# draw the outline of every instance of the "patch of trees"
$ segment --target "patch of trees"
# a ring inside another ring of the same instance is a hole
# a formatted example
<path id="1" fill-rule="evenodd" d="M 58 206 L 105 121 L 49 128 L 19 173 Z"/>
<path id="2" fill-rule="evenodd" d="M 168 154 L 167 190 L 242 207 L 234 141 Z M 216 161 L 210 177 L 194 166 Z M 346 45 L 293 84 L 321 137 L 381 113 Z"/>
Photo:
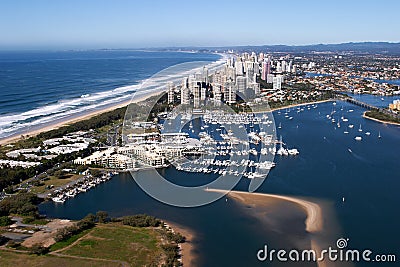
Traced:
<path id="1" fill-rule="evenodd" d="M 47 247 L 45 247 L 39 244 L 34 244 L 33 246 L 29 248 L 29 253 L 31 254 L 40 255 L 44 255 L 48 253 L 49 252 L 49 248 Z"/>
<path id="2" fill-rule="evenodd" d="M 37 206 L 40 202 L 39 198 L 35 194 L 29 193 L 23 193 L 13 195 L 4 199 L 4 200 L 0 202 L 0 216 L 7 216 L 11 214 L 15 214 L 31 216 L 38 217 L 38 208 Z"/>
<path id="3" fill-rule="evenodd" d="M 1 216 L 0 219 L 0 226 L 8 226 L 8 225 L 12 224 L 12 221 L 9 216 Z"/>
<path id="4" fill-rule="evenodd" d="M 177 244 L 162 244 L 161 247 L 165 253 L 167 257 L 165 264 L 161 265 L 164 267 L 169 267 L 182 266 L 182 263 L 177 260 L 180 258 L 179 252 L 179 248 Z"/>
<path id="5" fill-rule="evenodd" d="M 380 120 L 385 121 L 393 122 L 398 123 L 400 123 L 400 119 L 383 112 L 375 110 L 370 110 L 365 113 L 366 116 Z"/>
<path id="6" fill-rule="evenodd" d="M 6 237 L 0 235 L 0 246 L 1 246 L 7 243 L 10 239 Z"/>
<path id="7" fill-rule="evenodd" d="M 167 240 L 168 240 L 172 242 L 179 243 L 184 243 L 186 240 L 186 238 L 182 235 L 179 233 L 175 233 L 171 231 L 168 231 L 166 235 Z"/>
<path id="8" fill-rule="evenodd" d="M 77 131 L 101 128 L 102 127 L 112 123 L 118 120 L 123 119 L 126 111 L 126 107 L 123 107 L 107 112 L 97 115 L 89 119 L 84 120 L 76 122 L 72 124 L 65 126 L 46 132 L 40 133 L 37 137 L 41 139 L 47 139 L 59 137 L 63 136 L 69 133 Z"/>
<path id="9" fill-rule="evenodd" d="M 60 229 L 56 232 L 55 240 L 58 242 L 65 240 L 75 235 L 80 233 L 85 230 L 93 228 L 95 226 L 96 222 L 101 223 L 106 223 L 110 221 L 110 219 L 107 212 L 103 211 L 98 211 L 95 215 L 91 213 L 90 213 L 83 218 L 74 225 Z"/>
<path id="10" fill-rule="evenodd" d="M 0 191 L 4 189 L 13 184 L 16 184 L 26 179 L 35 175 L 36 171 L 34 167 L 29 168 L 25 169 L 21 167 L 12 168 L 4 167 L 5 168 L 0 168 Z"/>
<path id="11" fill-rule="evenodd" d="M 55 238 L 54 238 L 56 242 L 64 241 L 73 236 L 80 233 L 85 230 L 92 228 L 95 226 L 95 215 L 91 214 L 88 214 L 88 215 L 74 225 L 60 229 L 57 232 Z"/>
<path id="12" fill-rule="evenodd" d="M 161 220 L 158 219 L 152 216 L 144 214 L 137 214 L 139 215 L 128 216 L 122 217 L 122 222 L 124 225 L 128 225 L 134 227 L 157 227 L 161 225 Z"/>

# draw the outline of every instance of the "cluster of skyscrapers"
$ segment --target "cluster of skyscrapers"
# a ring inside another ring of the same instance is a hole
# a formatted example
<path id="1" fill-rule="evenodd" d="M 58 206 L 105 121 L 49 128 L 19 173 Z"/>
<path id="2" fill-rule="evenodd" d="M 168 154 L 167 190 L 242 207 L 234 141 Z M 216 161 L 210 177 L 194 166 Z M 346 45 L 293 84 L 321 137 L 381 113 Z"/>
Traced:
<path id="1" fill-rule="evenodd" d="M 205 66 L 201 71 L 183 79 L 181 86 L 175 86 L 172 82 L 168 86 L 168 103 L 175 103 L 175 96 L 179 96 L 181 105 L 188 105 L 193 101 L 194 108 L 199 108 L 208 100 L 212 101 L 216 106 L 223 102 L 227 104 L 235 104 L 238 100 L 238 96 L 243 99 L 249 99 L 254 98 L 260 95 L 260 85 L 258 78 L 268 83 L 272 83 L 275 90 L 280 90 L 286 73 L 296 73 L 296 68 L 291 60 L 288 62 L 284 60 L 272 61 L 270 56 L 266 56 L 262 53 L 258 54 L 254 53 L 247 53 L 227 59 L 226 63 L 222 67 L 210 74 L 208 69 Z"/>

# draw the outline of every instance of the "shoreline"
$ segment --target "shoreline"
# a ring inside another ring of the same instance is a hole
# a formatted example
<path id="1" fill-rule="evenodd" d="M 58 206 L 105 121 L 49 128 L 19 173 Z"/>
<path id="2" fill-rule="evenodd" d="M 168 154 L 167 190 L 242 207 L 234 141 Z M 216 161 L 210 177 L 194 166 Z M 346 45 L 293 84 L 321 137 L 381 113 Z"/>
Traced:
<path id="1" fill-rule="evenodd" d="M 273 108 L 268 109 L 270 110 L 262 111 L 253 111 L 253 113 L 258 114 L 263 113 L 272 112 L 285 109 L 291 108 L 308 105 L 317 104 L 321 103 L 332 102 L 337 101 L 334 99 L 329 99 L 325 100 L 321 100 L 309 102 L 294 104 L 293 104 L 286 106 L 279 107 Z"/>
<path id="2" fill-rule="evenodd" d="M 270 110 L 271 112 L 274 111 L 285 109 L 289 108 L 302 106 L 316 104 L 329 102 L 333 102 L 336 100 L 332 99 L 329 99 L 325 100 L 321 100 L 309 102 L 304 103 L 294 104 L 282 107 L 274 108 Z"/>
<path id="3" fill-rule="evenodd" d="M 385 124 L 395 125 L 400 126 L 400 123 L 393 122 L 387 121 L 385 121 L 371 117 L 366 115 L 366 112 L 368 111 L 365 111 L 362 116 L 364 118 L 374 121 Z"/>
<path id="4" fill-rule="evenodd" d="M 95 116 L 118 109 L 119 108 L 127 107 L 129 104 L 141 102 L 149 98 L 167 91 L 158 91 L 146 94 L 145 94 L 137 99 L 127 101 L 111 106 L 84 114 L 69 118 L 56 123 L 51 123 L 40 128 L 22 133 L 20 134 L 14 135 L 0 139 L 0 146 L 9 144 L 14 143 L 22 139 L 23 135 L 28 138 L 33 137 L 41 133 L 46 132 L 53 130 L 84 120 L 89 119 Z M 256 113 L 260 113 L 271 112 L 279 110 L 301 106 L 335 101 L 331 99 L 327 99 L 329 100 L 324 100 L 302 103 L 285 106 L 271 109 L 267 111 L 253 112 Z"/>
<path id="5" fill-rule="evenodd" d="M 181 257 L 183 266 L 196 266 L 195 262 L 196 262 L 197 257 L 194 252 L 195 248 L 193 241 L 195 239 L 196 235 L 194 231 L 180 224 L 162 219 L 162 221 L 168 225 L 172 228 L 174 232 L 177 232 L 181 234 L 185 237 L 185 242 L 180 244 L 179 244 L 181 248 Z"/>
<path id="6" fill-rule="evenodd" d="M 249 197 L 254 196 L 258 196 L 265 197 L 277 200 L 281 200 L 291 202 L 297 205 L 304 210 L 307 216 L 305 223 L 306 227 L 306 231 L 312 233 L 317 233 L 322 231 L 323 227 L 323 220 L 322 211 L 321 207 L 317 204 L 306 200 L 289 196 L 271 194 L 261 193 L 253 193 L 241 191 L 231 191 L 216 189 L 209 189 L 206 191 L 213 192 L 222 193 L 237 199 L 244 201 L 244 198 L 240 195 L 244 195 Z"/>
<path id="7" fill-rule="evenodd" d="M 146 99 L 164 92 L 167 92 L 167 90 L 163 90 L 161 91 L 145 93 L 137 99 L 133 100 L 134 96 L 129 100 L 109 106 L 93 111 L 82 112 L 82 114 L 75 116 L 70 116 L 69 118 L 61 119 L 58 121 L 50 122 L 42 126 L 38 126 L 35 130 L 26 130 L 28 131 L 1 138 L 0 139 L 0 146 L 1 146 L 16 142 L 22 139 L 22 136 L 26 136 L 31 137 L 35 136 L 41 133 L 57 129 L 67 125 L 71 124 L 94 117 L 94 116 L 128 106 L 131 103 L 137 103 L 146 100 Z M 207 66 L 211 65 L 212 66 L 220 61 L 225 59 L 226 55 L 225 53 L 217 53 L 213 52 L 209 54 L 212 54 L 220 56 L 220 58 L 214 61 L 210 61 Z M 174 52 L 191 53 L 190 51 L 176 51 Z M 136 90 L 135 94 L 142 93 Z"/>
<path id="8" fill-rule="evenodd" d="M 111 106 L 84 114 L 79 115 L 76 117 L 66 118 L 65 120 L 55 123 L 51 123 L 43 127 L 20 134 L 7 137 L 0 139 L 0 145 L 5 145 L 16 142 L 22 139 L 22 136 L 28 136 L 28 138 L 35 136 L 41 133 L 46 132 L 53 130 L 58 129 L 64 126 L 75 123 L 79 121 L 86 120 L 101 114 L 115 110 L 119 108 L 127 107 L 129 104 L 141 102 L 149 98 L 162 93 L 165 91 L 158 91 L 156 92 L 152 92 L 139 97 L 137 99 L 133 99 Z"/>
<path id="9" fill-rule="evenodd" d="M 272 227 L 268 224 L 277 217 L 279 223 L 285 225 L 285 221 L 279 221 L 279 219 L 287 211 L 279 208 L 286 204 L 292 205 L 301 210 L 306 216 L 304 221 L 305 227 L 305 231 L 304 240 L 295 243 L 301 246 L 297 249 L 304 250 L 311 250 L 316 251 L 317 255 L 321 255 L 323 249 L 334 243 L 338 235 L 334 233 L 335 225 L 335 221 L 334 216 L 330 219 L 330 209 L 326 203 L 314 202 L 300 198 L 290 196 L 262 193 L 254 193 L 242 191 L 231 191 L 216 189 L 208 189 L 207 191 L 226 194 L 226 196 L 231 198 L 235 201 L 237 201 L 247 209 L 252 206 L 253 216 L 262 223 L 266 223 L 266 227 Z M 332 267 L 336 265 L 332 262 L 325 258 L 323 261 L 316 262 L 317 267 Z M 302 235 L 301 231 L 294 235 Z M 288 221 L 289 224 L 293 224 L 293 221 Z M 345 264 L 344 266 L 349 266 Z"/>

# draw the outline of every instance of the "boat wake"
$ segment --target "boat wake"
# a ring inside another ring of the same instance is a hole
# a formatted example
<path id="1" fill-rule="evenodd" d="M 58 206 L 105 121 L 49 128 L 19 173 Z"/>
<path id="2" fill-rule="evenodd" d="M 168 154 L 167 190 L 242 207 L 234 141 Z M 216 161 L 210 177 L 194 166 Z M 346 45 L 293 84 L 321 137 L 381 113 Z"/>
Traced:
<path id="1" fill-rule="evenodd" d="M 358 160 L 368 163 L 370 163 L 370 161 L 363 157 L 358 154 L 354 153 L 349 147 L 348 150 L 352 156 Z"/>

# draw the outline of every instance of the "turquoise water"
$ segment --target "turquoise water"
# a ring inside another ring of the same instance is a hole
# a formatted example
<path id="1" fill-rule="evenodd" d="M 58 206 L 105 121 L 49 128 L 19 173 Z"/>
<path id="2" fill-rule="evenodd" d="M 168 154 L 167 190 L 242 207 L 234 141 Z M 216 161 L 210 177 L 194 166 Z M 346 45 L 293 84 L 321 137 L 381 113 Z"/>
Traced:
<path id="1" fill-rule="evenodd" d="M 304 107 L 304 111 L 297 113 L 297 109 L 289 110 L 293 120 L 285 119 L 284 110 L 274 112 L 275 124 L 281 123 L 282 127 L 278 132 L 289 147 L 296 147 L 301 153 L 295 157 L 275 157 L 276 165 L 257 192 L 309 197 L 322 200 L 331 204 L 335 218 L 325 218 L 337 221 L 339 229 L 335 229 L 338 238 L 342 237 L 349 238 L 349 247 L 363 249 L 368 248 L 377 253 L 393 253 L 399 255 L 400 218 L 398 212 L 400 177 L 399 167 L 400 127 L 382 124 L 362 118 L 363 109 L 348 103 L 338 101 L 336 107 L 330 102 L 318 104 L 316 109 Z M 86 193 L 79 195 L 61 205 L 48 202 L 40 205 L 40 211 L 48 216 L 75 219 L 81 218 L 89 212 L 105 210 L 114 216 L 118 216 L 137 213 L 147 213 L 182 224 L 196 231 L 195 245 L 200 256 L 199 260 L 200 266 L 265 266 L 269 264 L 257 262 L 256 252 L 265 244 L 278 248 L 289 248 L 295 246 L 293 241 L 306 242 L 311 236 L 305 232 L 293 231 L 304 218 L 293 221 L 286 221 L 284 217 L 280 218 L 281 224 L 275 228 L 269 227 L 249 215 L 245 209 L 232 201 L 221 200 L 198 208 L 175 208 L 158 202 L 145 194 L 128 174 L 122 174 Z M 204 174 L 180 173 L 171 167 L 162 171 L 170 180 L 182 184 L 192 185 L 209 182 L 213 178 Z M 347 118 L 348 122 L 341 121 L 340 128 L 325 117 L 335 109 L 334 119 Z M 248 184 L 248 180 L 241 180 L 236 189 L 246 191 Z M 354 129 L 347 128 L 349 134 L 344 133 L 348 124 L 354 124 Z M 362 141 L 355 141 L 354 136 L 362 136 Z M 315 266 L 315 264 L 302 264 L 301 266 Z M 366 266 L 360 262 L 357 266 Z M 362 132 L 358 131 L 361 123 Z M 137 175 L 148 175 L 144 172 Z M 370 135 L 364 135 L 368 131 Z M 382 138 L 378 138 L 379 132 Z M 344 196 L 346 201 L 342 202 Z"/>

